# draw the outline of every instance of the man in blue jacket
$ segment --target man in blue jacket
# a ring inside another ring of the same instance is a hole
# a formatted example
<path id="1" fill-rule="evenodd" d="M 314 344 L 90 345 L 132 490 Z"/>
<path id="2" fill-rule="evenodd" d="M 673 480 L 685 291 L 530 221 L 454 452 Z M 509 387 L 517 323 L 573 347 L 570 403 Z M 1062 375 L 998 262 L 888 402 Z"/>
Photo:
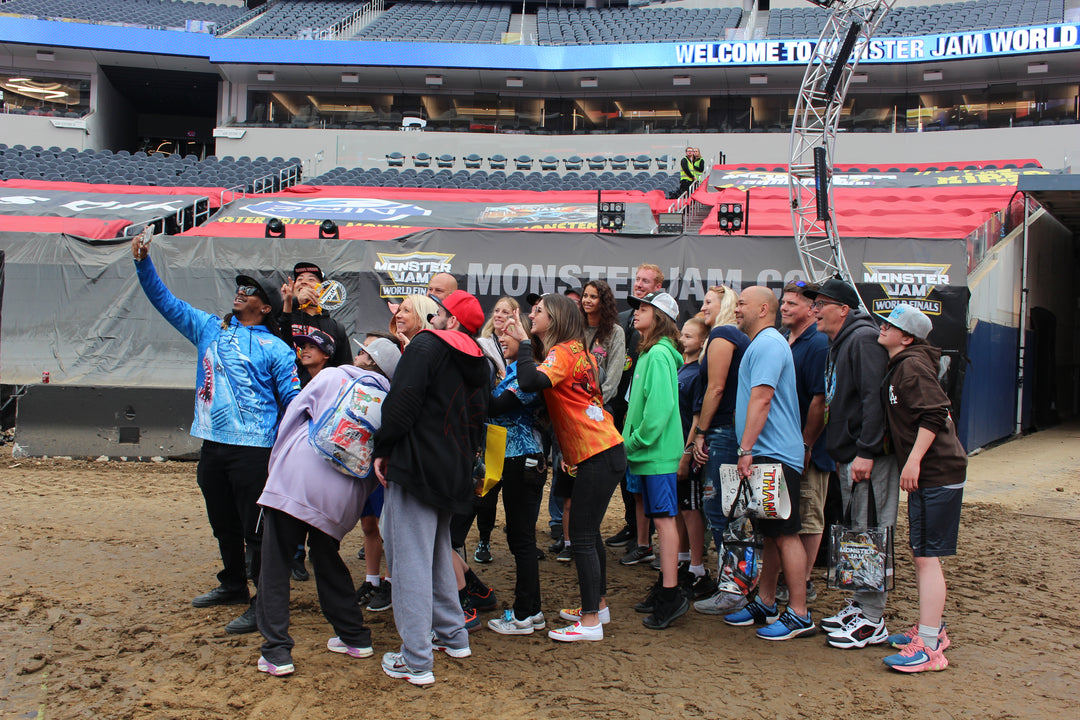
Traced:
<path id="1" fill-rule="evenodd" d="M 198 349 L 195 408 L 190 434 L 203 440 L 197 475 L 213 533 L 218 540 L 223 568 L 218 574 L 219 586 L 193 599 L 193 607 L 250 604 L 248 609 L 226 626 L 226 631 L 234 634 L 257 631 L 253 599 L 249 597 L 248 578 L 255 580 L 261 563 L 258 501 L 267 477 L 268 461 L 282 414 L 299 389 L 293 350 L 275 335 L 274 319 L 282 310 L 281 294 L 272 282 L 239 274 L 232 311 L 223 318 L 198 310 L 171 294 L 157 274 L 143 237 L 135 237 L 131 245 L 139 282 L 154 308 Z"/>

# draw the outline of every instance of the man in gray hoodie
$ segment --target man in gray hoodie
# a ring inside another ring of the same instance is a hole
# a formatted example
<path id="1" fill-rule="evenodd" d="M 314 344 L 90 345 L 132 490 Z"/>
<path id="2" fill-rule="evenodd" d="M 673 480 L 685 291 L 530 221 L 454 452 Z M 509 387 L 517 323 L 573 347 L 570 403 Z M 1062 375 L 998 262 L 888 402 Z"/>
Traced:
<path id="1" fill-rule="evenodd" d="M 805 293 L 812 299 L 818 329 L 829 337 L 830 344 L 826 370 L 826 406 L 825 413 L 827 450 L 836 462 L 845 513 L 850 509 L 851 523 L 885 526 L 895 526 L 899 493 L 899 471 L 894 456 L 884 451 L 885 418 L 880 399 L 880 389 L 889 356 L 877 343 L 878 325 L 861 307 L 858 293 L 850 283 L 833 278 L 824 282 L 818 291 Z M 887 593 L 859 590 L 845 608 L 820 623 L 828 634 L 828 644 L 838 648 L 858 648 L 885 643 L 889 635 L 883 619 Z M 869 506 L 873 497 L 873 512 Z"/>

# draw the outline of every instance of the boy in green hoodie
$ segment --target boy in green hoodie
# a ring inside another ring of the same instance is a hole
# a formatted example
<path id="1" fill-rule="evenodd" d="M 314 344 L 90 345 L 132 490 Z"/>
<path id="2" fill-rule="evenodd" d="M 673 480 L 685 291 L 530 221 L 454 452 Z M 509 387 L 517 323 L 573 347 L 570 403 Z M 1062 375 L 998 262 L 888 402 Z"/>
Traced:
<path id="1" fill-rule="evenodd" d="M 682 363 L 677 324 L 679 310 L 675 299 L 666 292 L 652 292 L 639 299 L 632 297 L 627 300 L 634 309 L 634 328 L 640 333 L 639 354 L 629 391 L 628 407 L 623 432 L 627 454 L 628 472 L 639 477 L 646 514 L 655 524 L 660 544 L 661 574 L 647 598 L 634 609 L 649 614 L 642 622 L 651 629 L 664 629 L 689 609 L 689 598 L 680 589 L 678 581 L 678 559 L 679 540 L 676 518 L 679 512 L 676 474 L 683 451 L 683 436 L 679 411 L 677 373 Z"/>

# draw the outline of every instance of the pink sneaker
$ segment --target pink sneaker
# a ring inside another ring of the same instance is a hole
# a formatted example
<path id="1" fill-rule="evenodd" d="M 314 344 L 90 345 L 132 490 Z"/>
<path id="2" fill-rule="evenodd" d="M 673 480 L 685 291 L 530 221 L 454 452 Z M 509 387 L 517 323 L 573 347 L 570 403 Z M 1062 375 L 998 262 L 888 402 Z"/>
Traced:
<path id="1" fill-rule="evenodd" d="M 347 655 L 354 658 L 366 658 L 373 656 L 373 649 L 370 647 L 353 647 L 346 644 L 338 637 L 333 637 L 327 641 L 327 649 L 332 652 Z"/>
<path id="2" fill-rule="evenodd" d="M 883 662 L 892 669 L 907 673 L 914 673 L 928 671 L 940 671 L 946 669 L 949 663 L 940 646 L 936 651 L 926 648 L 921 638 L 917 634 L 899 653 L 884 658 Z"/>
<path id="3" fill-rule="evenodd" d="M 898 649 L 902 649 L 908 645 L 914 638 L 918 636 L 918 625 L 916 624 L 903 633 L 890 635 L 887 639 L 887 643 Z M 939 631 L 938 636 L 939 649 L 943 651 L 949 648 L 951 643 L 946 630 L 946 626 L 943 622 Z"/>
<path id="4" fill-rule="evenodd" d="M 257 663 L 257 667 L 258 671 L 266 673 L 276 677 L 281 677 L 290 675 L 294 673 L 295 669 L 292 663 L 281 665 L 275 665 L 264 658 L 260 656 Z"/>

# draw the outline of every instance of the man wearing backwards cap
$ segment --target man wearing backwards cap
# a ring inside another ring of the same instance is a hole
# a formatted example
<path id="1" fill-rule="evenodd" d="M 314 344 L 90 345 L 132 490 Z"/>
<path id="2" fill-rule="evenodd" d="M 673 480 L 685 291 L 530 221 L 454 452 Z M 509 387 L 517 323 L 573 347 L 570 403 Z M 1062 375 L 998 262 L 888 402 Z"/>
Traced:
<path id="1" fill-rule="evenodd" d="M 966 454 L 958 440 L 949 410 L 950 401 L 938 382 L 937 374 L 941 352 L 925 341 L 932 328 L 931 320 L 917 308 L 901 304 L 896 306 L 881 327 L 878 342 L 889 354 L 888 370 L 881 393 L 888 420 L 893 450 L 903 467 L 900 477 L 901 488 L 908 493 L 909 531 L 919 597 L 919 620 L 907 633 L 889 636 L 888 642 L 902 651 L 883 659 L 886 665 L 903 673 L 945 669 L 949 664 L 943 653 L 950 643 L 942 619 L 946 597 L 946 587 L 939 557 L 955 555 L 963 492 L 966 479 Z"/>
<path id="2" fill-rule="evenodd" d="M 899 473 L 894 456 L 884 454 L 885 417 L 879 394 L 887 363 L 887 353 L 877 342 L 878 328 L 873 319 L 861 309 L 859 295 L 851 284 L 835 277 L 825 281 L 816 292 L 806 291 L 806 295 L 812 299 L 819 330 L 830 338 L 830 347 L 826 367 L 826 447 L 837 464 L 844 507 L 850 509 L 852 523 L 867 523 L 871 483 L 876 513 L 875 525 L 894 526 L 897 516 L 899 489 Z M 835 615 L 824 619 L 820 624 L 828 633 L 828 644 L 840 648 L 858 648 L 886 642 L 888 635 L 883 618 L 887 597 L 887 592 L 858 590 L 850 604 Z"/>
<path id="3" fill-rule="evenodd" d="M 384 486 L 383 538 L 394 581 L 393 613 L 402 644 L 399 652 L 386 652 L 381 665 L 388 676 L 422 686 L 433 683 L 433 648 L 441 649 L 458 658 L 471 654 L 455 576 L 450 537 L 451 515 L 466 512 L 471 508 L 474 485 L 471 472 L 482 442 L 487 406 L 489 371 L 481 350 L 473 337 L 485 320 L 477 298 L 459 289 L 441 300 L 439 312 L 431 322 L 438 329 L 421 331 L 408 344 L 395 371 L 393 385 L 382 407 L 382 426 L 375 438 L 375 472 Z"/>
<path id="4" fill-rule="evenodd" d="M 246 275 L 236 276 L 237 288 L 231 311 L 223 319 L 197 309 L 174 296 L 159 278 L 141 237 L 135 237 L 131 246 L 139 282 L 152 305 L 182 334 L 198 348 L 195 412 L 190 434 L 203 440 L 197 474 L 213 533 L 218 540 L 223 569 L 218 574 L 219 586 L 191 601 L 195 607 L 249 603 L 248 576 L 257 579 L 261 563 L 257 500 L 266 482 L 268 463 L 280 418 L 299 389 L 293 350 L 274 334 L 282 300 L 275 282 Z M 230 634 L 256 631 L 254 600 L 245 613 L 225 626 Z"/>
<path id="5" fill-rule="evenodd" d="M 283 301 L 279 323 L 281 327 L 280 335 L 289 345 L 294 345 L 294 337 L 309 336 L 313 330 L 321 331 L 333 339 L 334 348 L 325 367 L 334 367 L 352 363 L 351 350 L 346 332 L 342 325 L 319 305 L 319 286 L 325 278 L 321 268 L 313 262 L 301 261 L 294 266 L 292 279 L 281 286 Z M 298 374 L 303 387 L 312 377 L 306 368 L 298 364 Z"/>

